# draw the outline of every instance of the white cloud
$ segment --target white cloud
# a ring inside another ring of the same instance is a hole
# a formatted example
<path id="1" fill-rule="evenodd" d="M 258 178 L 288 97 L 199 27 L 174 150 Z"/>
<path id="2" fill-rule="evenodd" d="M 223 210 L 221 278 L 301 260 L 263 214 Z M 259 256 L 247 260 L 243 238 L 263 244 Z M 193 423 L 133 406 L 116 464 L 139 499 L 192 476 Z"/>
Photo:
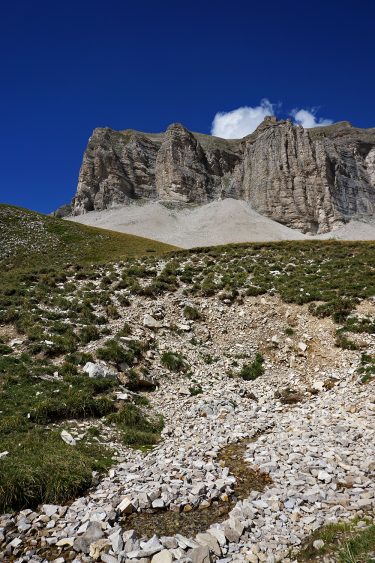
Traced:
<path id="1" fill-rule="evenodd" d="M 291 111 L 291 114 L 297 124 L 300 125 L 304 128 L 310 128 L 329 125 L 333 123 L 333 121 L 329 119 L 319 118 L 317 120 L 314 110 L 310 111 L 304 109 L 296 110 Z"/>
<path id="2" fill-rule="evenodd" d="M 264 119 L 267 116 L 274 115 L 273 104 L 267 99 L 262 99 L 259 106 L 254 107 L 244 106 L 228 112 L 220 112 L 216 114 L 212 123 L 211 135 L 227 139 L 240 139 L 253 132 Z"/>

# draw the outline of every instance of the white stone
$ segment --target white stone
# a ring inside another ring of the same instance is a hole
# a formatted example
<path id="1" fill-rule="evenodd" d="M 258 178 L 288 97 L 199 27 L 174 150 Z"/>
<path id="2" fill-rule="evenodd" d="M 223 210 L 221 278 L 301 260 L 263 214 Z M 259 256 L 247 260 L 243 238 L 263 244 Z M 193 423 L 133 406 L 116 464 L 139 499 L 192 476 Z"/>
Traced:
<path id="1" fill-rule="evenodd" d="M 62 430 L 60 435 L 63 441 L 69 445 L 74 446 L 76 445 L 76 441 L 70 433 L 65 430 Z"/>
<path id="2" fill-rule="evenodd" d="M 153 556 L 151 560 L 151 563 L 170 563 L 173 561 L 173 557 L 170 551 L 169 551 L 165 549 L 158 553 Z"/>
<path id="3" fill-rule="evenodd" d="M 153 318 L 151 315 L 147 314 L 144 317 L 143 321 L 143 325 L 148 328 L 153 329 L 157 329 L 162 328 L 163 324 L 163 323 Z"/>
<path id="4" fill-rule="evenodd" d="M 43 503 L 42 508 L 43 513 L 50 517 L 58 513 L 59 507 L 60 509 L 59 505 L 49 504 L 44 504 Z"/>
<path id="5" fill-rule="evenodd" d="M 98 363 L 87 362 L 83 368 L 83 371 L 88 374 L 90 378 L 109 378 L 113 379 L 117 377 L 116 373 L 112 371 L 106 367 Z"/>
<path id="6" fill-rule="evenodd" d="M 332 480 L 332 476 L 328 473 L 325 471 L 322 470 L 318 472 L 318 476 L 317 476 L 320 481 L 324 481 L 326 483 L 330 483 Z"/>
<path id="7" fill-rule="evenodd" d="M 131 498 L 127 496 L 126 495 L 116 508 L 120 513 L 125 514 L 129 514 L 133 512 L 133 506 Z"/>
<path id="8" fill-rule="evenodd" d="M 216 538 L 220 546 L 225 546 L 227 542 L 225 535 L 222 529 L 218 528 L 210 528 L 207 532 Z"/>
<path id="9" fill-rule="evenodd" d="M 214 536 L 209 533 L 198 533 L 195 538 L 196 542 L 201 545 L 207 545 L 211 551 L 212 551 L 216 554 L 214 555 L 220 556 L 221 554 L 221 550 L 218 541 Z"/>

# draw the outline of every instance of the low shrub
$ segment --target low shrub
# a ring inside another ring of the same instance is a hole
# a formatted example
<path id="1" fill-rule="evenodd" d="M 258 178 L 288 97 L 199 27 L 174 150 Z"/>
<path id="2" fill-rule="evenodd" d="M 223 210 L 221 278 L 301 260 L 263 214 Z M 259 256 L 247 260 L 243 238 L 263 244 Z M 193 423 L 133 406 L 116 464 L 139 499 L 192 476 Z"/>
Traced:
<path id="1" fill-rule="evenodd" d="M 66 362 L 72 363 L 76 365 L 80 365 L 82 366 L 86 364 L 88 362 L 92 362 L 94 361 L 94 357 L 90 353 L 80 352 L 77 351 L 66 356 L 65 358 Z"/>
<path id="2" fill-rule="evenodd" d="M 375 356 L 370 355 L 365 353 L 361 354 L 361 360 L 360 365 L 357 371 L 361 376 L 361 383 L 368 383 L 375 375 Z"/>
<path id="3" fill-rule="evenodd" d="M 184 371 L 187 367 L 187 363 L 183 356 L 179 353 L 171 351 L 167 351 L 162 354 L 161 358 L 161 362 L 163 366 L 164 366 L 171 371 L 178 372 Z"/>
<path id="4" fill-rule="evenodd" d="M 245 364 L 239 372 L 239 376 L 246 381 L 250 381 L 254 380 L 260 376 L 264 374 L 264 365 L 263 367 L 264 360 L 263 356 L 259 353 L 257 353 L 254 361 L 250 364 Z"/>
<path id="5" fill-rule="evenodd" d="M 341 332 L 338 331 L 336 334 L 336 338 L 335 343 L 336 347 L 339 347 L 343 349 L 350 350 L 359 350 L 360 348 L 358 344 L 352 340 L 347 337 L 346 335 Z"/>
<path id="6" fill-rule="evenodd" d="M 314 315 L 322 318 L 332 316 L 332 317 L 336 323 L 344 322 L 347 317 L 348 317 L 355 306 L 357 300 L 353 299 L 339 298 L 320 304 L 313 304 L 313 303 L 309 305 L 309 311 Z"/>
<path id="7" fill-rule="evenodd" d="M 199 311 L 194 307 L 187 305 L 184 308 L 183 313 L 184 317 L 188 320 L 197 320 L 201 318 L 201 315 Z"/>
<path id="8" fill-rule="evenodd" d="M 189 387 L 189 391 L 191 396 L 195 396 L 203 393 L 203 390 L 201 386 L 199 385 L 195 386 Z"/>
<path id="9" fill-rule="evenodd" d="M 140 356 L 144 347 L 141 342 L 133 340 L 126 343 L 126 348 L 116 340 L 112 339 L 107 341 L 103 347 L 97 350 L 97 357 L 105 361 L 112 362 L 118 365 L 125 362 L 129 367 L 133 365 L 135 358 Z"/>
<path id="10" fill-rule="evenodd" d="M 132 332 L 132 330 L 129 324 L 125 322 L 122 328 L 117 334 L 117 336 L 121 336 L 125 337 L 129 336 Z"/>
<path id="11" fill-rule="evenodd" d="M 99 339 L 100 335 L 99 331 L 95 325 L 87 325 L 82 328 L 79 333 L 79 338 L 81 343 L 83 344 L 87 344 L 92 341 L 95 340 Z"/>
<path id="12" fill-rule="evenodd" d="M 120 315 L 115 305 L 111 304 L 110 304 L 105 308 L 105 312 L 108 318 L 116 319 L 120 318 Z"/>
<path id="13" fill-rule="evenodd" d="M 0 355 L 7 355 L 13 352 L 12 348 L 2 343 L 0 343 Z"/>

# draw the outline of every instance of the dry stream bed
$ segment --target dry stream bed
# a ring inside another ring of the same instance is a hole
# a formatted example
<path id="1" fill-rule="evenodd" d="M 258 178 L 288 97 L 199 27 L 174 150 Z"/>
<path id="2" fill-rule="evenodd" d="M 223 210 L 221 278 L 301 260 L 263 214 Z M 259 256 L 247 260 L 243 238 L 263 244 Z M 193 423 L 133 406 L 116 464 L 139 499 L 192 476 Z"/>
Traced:
<path id="1" fill-rule="evenodd" d="M 155 510 L 151 512 L 146 511 L 129 515 L 122 522 L 124 529 L 135 530 L 138 537 L 150 537 L 155 534 L 159 536 L 171 536 L 177 533 L 187 537 L 194 537 L 198 532 L 203 532 L 213 524 L 221 522 L 226 519 L 229 512 L 239 500 L 247 498 L 252 491 L 263 491 L 267 484 L 273 483 L 271 478 L 266 474 L 251 468 L 244 458 L 248 444 L 257 438 L 252 438 L 228 445 L 221 450 L 219 456 L 220 464 L 229 469 L 229 473 L 235 477 L 234 495 L 226 500 L 215 501 L 209 506 L 203 509 L 195 508 L 188 505 L 189 510 L 180 512 L 176 512 L 169 510 Z"/>

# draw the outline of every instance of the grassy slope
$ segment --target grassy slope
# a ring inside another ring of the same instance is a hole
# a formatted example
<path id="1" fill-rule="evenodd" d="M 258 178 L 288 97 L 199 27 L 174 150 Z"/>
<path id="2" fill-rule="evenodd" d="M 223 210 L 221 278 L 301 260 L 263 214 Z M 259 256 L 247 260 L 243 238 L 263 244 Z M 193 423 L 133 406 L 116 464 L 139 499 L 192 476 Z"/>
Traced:
<path id="1" fill-rule="evenodd" d="M 0 342 L 0 452 L 7 451 L 11 453 L 2 460 L 0 468 L 0 512 L 10 508 L 15 509 L 34 505 L 40 502 L 62 502 L 83 492 L 91 482 L 91 471 L 103 470 L 112 464 L 112 452 L 91 444 L 82 442 L 73 449 L 62 441 L 59 434 L 48 429 L 49 423 L 73 418 L 102 417 L 113 410 L 112 387 L 101 389 L 101 382 L 82 377 L 80 369 L 70 364 L 61 380 L 52 383 L 39 378 L 40 374 L 52 374 L 55 369 L 48 358 L 37 360 L 35 354 L 9 354 L 9 350 Z M 139 237 L 71 223 L 14 206 L 0 204 L 0 283 L 3 295 L 17 295 L 25 285 L 24 275 L 39 278 L 49 272 L 64 272 L 69 264 L 82 266 L 92 271 L 91 265 L 143 256 L 158 256 L 176 248 L 159 242 Z M 134 443 L 140 431 L 148 439 L 142 424 L 148 428 L 147 420 L 139 412 L 136 424 L 128 420 L 125 429 L 127 433 L 131 432 Z M 30 337 L 37 340 L 36 324 L 30 326 Z M 28 305 L 22 301 L 21 308 L 23 314 L 28 315 Z M 69 333 L 65 343 L 75 336 L 65 322 Z M 9 304 L 6 296 L 3 305 L 9 312 Z M 56 400 L 60 391 L 65 401 Z"/>
<path id="2" fill-rule="evenodd" d="M 89 415 L 99 418 L 106 414 L 111 416 L 111 389 L 98 389 L 99 382 L 86 381 L 79 367 L 88 359 L 73 365 L 68 355 L 95 337 L 83 340 L 81 334 L 84 328 L 101 332 L 107 325 L 106 318 L 101 325 L 91 306 L 99 306 L 102 315 L 111 313 L 111 307 L 123 296 L 131 301 L 133 294 L 140 294 L 147 298 L 174 291 L 182 286 L 187 294 L 206 296 L 218 294 L 228 303 L 244 295 L 261 295 L 265 293 L 277 293 L 287 302 L 310 303 L 312 312 L 318 316 L 332 315 L 337 322 L 357 332 L 374 332 L 374 321 L 349 326 L 347 318 L 357 298 L 364 299 L 374 295 L 375 242 L 360 242 L 312 241 L 233 245 L 174 252 L 162 272 L 157 273 L 153 257 L 172 249 L 164 244 L 71 223 L 10 206 L 0 206 L 0 263 L 6 288 L 0 300 L 0 323 L 13 325 L 26 337 L 26 351 L 21 357 L 14 351 L 0 350 L 0 409 L 5 415 L 0 422 L 0 451 L 18 449 L 17 455 L 5 457 L 0 467 L 0 504 L 1 508 L 33 505 L 39 500 L 62 501 L 82 491 L 89 483 L 92 469 L 104 469 L 110 462 L 110 456 L 85 444 L 73 450 L 64 444 L 57 433 L 46 431 L 46 424 L 72 416 L 85 417 L 79 410 L 82 404 L 81 393 L 87 397 Z M 52 384 L 39 378 L 38 373 L 54 373 L 53 357 L 60 357 L 65 363 L 61 379 Z M 124 412 L 116 422 L 121 425 L 125 419 L 139 426 L 138 414 Z M 57 386 L 66 399 L 63 410 L 53 399 Z M 123 263 L 119 272 L 108 263 L 131 257 Z M 64 268 L 68 264 L 82 264 L 84 268 Z M 100 284 L 94 291 L 90 280 L 99 280 Z M 64 387 L 72 384 L 72 389 L 68 397 Z M 53 346 L 43 344 L 44 338 L 53 341 Z M 42 457 L 32 453 L 38 451 L 44 445 Z M 78 289 L 82 280 L 86 280 L 84 288 Z M 44 394 L 35 395 L 41 387 Z M 29 483 L 35 483 L 37 492 Z"/>
<path id="3" fill-rule="evenodd" d="M 176 248 L 166 244 L 140 237 L 72 223 L 21 208 L 8 205 L 0 204 L 0 266 L 12 269 L 24 269 L 42 267 L 54 267 L 63 266 L 68 263 L 97 263 L 145 255 L 159 255 Z"/>

